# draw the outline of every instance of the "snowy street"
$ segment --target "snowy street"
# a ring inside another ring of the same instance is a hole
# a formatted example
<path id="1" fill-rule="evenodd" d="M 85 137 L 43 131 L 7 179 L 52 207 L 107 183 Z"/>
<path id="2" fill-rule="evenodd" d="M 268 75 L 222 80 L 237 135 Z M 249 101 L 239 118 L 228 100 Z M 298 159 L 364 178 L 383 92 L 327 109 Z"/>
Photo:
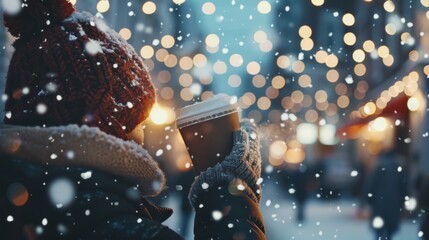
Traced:
<path id="1" fill-rule="evenodd" d="M 342 200 L 327 200 L 325 201 L 314 199 L 309 200 L 306 207 L 306 219 L 304 223 L 300 225 L 294 220 L 295 212 L 293 202 L 289 199 L 283 199 L 278 196 L 277 188 L 270 188 L 266 187 L 264 192 L 264 196 L 261 202 L 261 208 L 264 218 L 266 229 L 267 239 L 274 240 L 300 240 L 323 239 L 360 240 L 375 239 L 374 235 L 369 226 L 368 220 L 357 219 L 357 203 L 350 199 Z M 409 219 L 404 219 L 398 232 L 394 235 L 393 240 L 417 240 L 418 228 L 419 222 L 414 223 Z M 172 207 L 175 211 L 172 217 L 165 223 L 171 228 L 178 231 L 180 211 L 177 205 L 181 201 L 177 201 L 176 197 L 171 196 L 166 203 L 168 207 Z M 192 226 L 189 227 L 188 233 L 192 233 Z M 277 196 L 268 200 L 268 196 Z M 188 235 L 186 239 L 193 239 Z"/>

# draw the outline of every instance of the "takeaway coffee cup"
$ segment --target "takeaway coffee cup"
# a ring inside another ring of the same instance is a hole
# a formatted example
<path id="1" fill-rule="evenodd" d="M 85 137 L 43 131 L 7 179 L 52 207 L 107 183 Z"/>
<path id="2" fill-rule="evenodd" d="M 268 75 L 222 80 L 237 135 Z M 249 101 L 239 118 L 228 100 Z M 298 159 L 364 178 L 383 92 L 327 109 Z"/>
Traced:
<path id="1" fill-rule="evenodd" d="M 233 145 L 233 135 L 235 131 L 239 130 L 240 126 L 239 121 L 239 114 L 240 110 L 236 98 L 231 97 L 223 95 L 217 95 L 207 100 L 190 105 L 178 110 L 176 123 L 179 130 L 184 141 L 196 172 L 199 173 L 221 161 L 231 152 Z"/>

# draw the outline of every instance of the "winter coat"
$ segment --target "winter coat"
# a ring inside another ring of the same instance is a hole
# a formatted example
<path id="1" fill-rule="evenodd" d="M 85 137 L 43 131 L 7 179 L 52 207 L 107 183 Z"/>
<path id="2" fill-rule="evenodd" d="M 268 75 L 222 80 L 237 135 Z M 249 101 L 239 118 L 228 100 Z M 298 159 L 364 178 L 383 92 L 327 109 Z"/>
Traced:
<path id="1" fill-rule="evenodd" d="M 1 239 L 132 239 L 163 239 L 174 240 L 183 238 L 161 223 L 173 213 L 171 209 L 158 207 L 151 203 L 144 197 L 158 194 L 165 186 L 165 178 L 155 162 L 142 147 L 131 142 L 125 142 L 93 128 L 72 126 L 48 128 L 32 128 L 6 129 L 0 127 L 0 225 Z M 233 195 L 228 190 L 228 184 L 208 189 L 197 201 L 200 207 L 195 209 L 196 213 L 194 228 L 195 239 L 265 239 L 262 220 L 258 205 L 246 195 Z M 213 211 L 221 211 L 220 219 L 213 215 Z"/>
<path id="2" fill-rule="evenodd" d="M 404 204 L 404 199 L 406 195 L 406 177 L 399 162 L 398 157 L 392 153 L 386 153 L 388 154 L 381 155 L 377 165 L 369 179 L 366 193 L 370 205 L 372 209 L 372 220 L 373 220 L 377 217 L 381 218 L 383 221 L 382 227 L 391 233 L 397 230 L 399 225 L 401 214 Z M 373 221 L 370 220 L 371 227 L 375 228 L 378 226 L 373 226 Z"/>

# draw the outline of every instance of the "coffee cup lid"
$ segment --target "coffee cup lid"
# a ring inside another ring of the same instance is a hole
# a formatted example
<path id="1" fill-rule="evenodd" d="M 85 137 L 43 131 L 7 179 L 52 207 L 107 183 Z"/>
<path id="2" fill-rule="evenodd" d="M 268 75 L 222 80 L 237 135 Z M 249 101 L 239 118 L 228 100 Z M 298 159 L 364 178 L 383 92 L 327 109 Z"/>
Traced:
<path id="1" fill-rule="evenodd" d="M 231 97 L 225 94 L 218 94 L 207 100 L 189 105 L 183 108 L 177 110 L 177 116 L 176 123 L 178 128 L 182 128 L 191 125 L 224 116 L 240 110 L 236 97 Z"/>

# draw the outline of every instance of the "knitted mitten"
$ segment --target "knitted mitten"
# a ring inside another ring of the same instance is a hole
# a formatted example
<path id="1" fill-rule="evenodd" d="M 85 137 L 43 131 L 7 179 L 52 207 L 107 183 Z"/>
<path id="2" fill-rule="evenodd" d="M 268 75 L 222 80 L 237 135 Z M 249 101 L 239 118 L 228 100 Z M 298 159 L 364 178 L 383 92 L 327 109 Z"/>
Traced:
<path id="1" fill-rule="evenodd" d="M 236 188 L 236 192 L 240 192 L 246 194 L 256 202 L 259 203 L 261 195 L 261 189 L 259 180 L 261 173 L 261 160 L 259 146 L 258 130 L 254 124 L 248 120 L 242 120 L 240 130 L 234 133 L 234 145 L 230 154 L 221 162 L 203 172 L 199 175 L 191 186 L 189 198 L 192 206 L 195 207 L 195 203 L 199 195 L 211 188 L 219 186 L 226 183 L 231 187 Z"/>

